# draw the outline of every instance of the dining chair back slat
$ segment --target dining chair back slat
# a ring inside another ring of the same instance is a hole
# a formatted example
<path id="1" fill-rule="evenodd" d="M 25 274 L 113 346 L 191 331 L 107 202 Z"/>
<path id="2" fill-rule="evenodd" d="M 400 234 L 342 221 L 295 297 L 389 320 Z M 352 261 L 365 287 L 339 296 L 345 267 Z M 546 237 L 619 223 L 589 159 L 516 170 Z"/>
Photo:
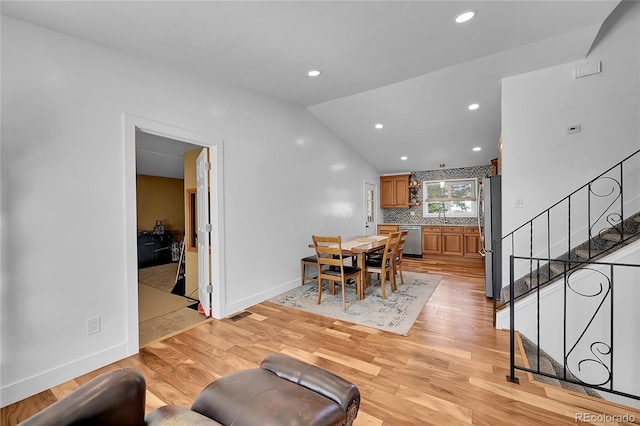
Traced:
<path id="1" fill-rule="evenodd" d="M 395 250 L 399 241 L 401 233 L 399 232 L 393 232 L 388 234 L 387 241 L 381 258 L 373 258 L 366 261 L 365 266 L 365 274 L 369 283 L 371 279 L 371 274 L 376 273 L 380 275 L 382 297 L 386 300 L 386 280 L 387 276 L 390 276 L 390 284 L 392 292 L 396 290 L 396 284 L 394 271 L 395 255 Z"/>
<path id="2" fill-rule="evenodd" d="M 402 260 L 404 247 L 408 234 L 408 230 L 403 230 L 405 231 L 401 231 L 397 246 L 395 251 L 394 270 L 394 276 L 399 272 L 401 284 L 404 284 L 404 281 L 402 267 Z"/>
<path id="3" fill-rule="evenodd" d="M 344 258 L 340 236 L 317 236 L 312 236 L 318 262 L 318 298 L 317 303 L 320 304 L 322 295 L 323 279 L 326 279 L 329 283 L 330 294 L 335 294 L 335 281 L 340 282 L 342 291 L 342 304 L 343 310 L 346 310 L 345 290 L 345 285 L 348 280 L 354 279 L 356 283 L 356 294 L 360 295 L 360 288 L 362 284 L 360 278 L 360 269 L 354 266 L 349 266 L 344 264 Z M 327 265 L 327 269 L 322 267 Z"/>

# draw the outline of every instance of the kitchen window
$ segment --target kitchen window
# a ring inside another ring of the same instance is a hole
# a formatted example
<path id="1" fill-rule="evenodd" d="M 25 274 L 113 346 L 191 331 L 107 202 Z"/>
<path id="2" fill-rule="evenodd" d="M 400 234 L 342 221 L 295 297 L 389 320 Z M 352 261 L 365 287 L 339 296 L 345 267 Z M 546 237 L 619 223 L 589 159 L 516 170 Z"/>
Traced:
<path id="1" fill-rule="evenodd" d="M 454 179 L 438 181 L 423 181 L 423 193 L 425 197 L 423 205 L 423 217 L 476 217 L 478 209 L 477 190 L 477 179 Z"/>

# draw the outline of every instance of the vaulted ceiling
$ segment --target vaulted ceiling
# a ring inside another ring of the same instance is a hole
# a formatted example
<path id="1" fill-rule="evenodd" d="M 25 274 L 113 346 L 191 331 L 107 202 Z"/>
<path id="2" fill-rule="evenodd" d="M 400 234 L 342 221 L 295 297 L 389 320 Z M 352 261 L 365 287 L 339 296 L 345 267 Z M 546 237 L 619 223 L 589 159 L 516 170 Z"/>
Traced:
<path id="1" fill-rule="evenodd" d="M 436 169 L 441 162 L 452 168 L 487 164 L 497 156 L 497 142 L 500 131 L 500 94 L 502 78 L 586 58 L 600 28 L 619 1 L 264 1 L 1 1 L 2 14 L 129 53 L 207 79 L 212 79 L 247 88 L 306 107 L 382 173 Z M 453 19 L 466 9 L 478 12 L 474 20 L 458 25 Z M 306 73 L 314 68 L 323 72 L 313 79 Z M 466 108 L 474 102 L 480 105 L 474 112 Z M 381 130 L 373 127 L 378 123 L 385 125 Z"/>

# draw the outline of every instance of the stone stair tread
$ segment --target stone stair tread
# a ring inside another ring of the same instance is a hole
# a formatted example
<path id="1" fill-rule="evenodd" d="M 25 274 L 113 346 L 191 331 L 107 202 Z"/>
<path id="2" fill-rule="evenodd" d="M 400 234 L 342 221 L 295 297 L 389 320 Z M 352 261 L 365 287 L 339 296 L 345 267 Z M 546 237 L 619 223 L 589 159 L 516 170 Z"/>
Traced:
<path id="1" fill-rule="evenodd" d="M 576 255 L 586 260 L 595 258 L 596 257 L 600 254 L 604 252 L 603 250 L 593 250 L 593 249 L 589 251 L 588 249 L 577 249 L 579 250 L 575 250 Z"/>
<path id="2" fill-rule="evenodd" d="M 640 239 L 640 224 L 640 212 L 626 219 L 621 225 L 617 225 L 592 238 L 591 242 L 585 242 L 576 246 L 570 251 L 551 260 L 549 265 L 545 264 L 540 266 L 540 271 L 533 271 L 516 280 L 515 291 L 515 298 L 526 295 L 533 288 L 543 287 L 562 278 L 566 270 L 573 270 L 581 267 L 583 261 L 589 261 L 596 260 L 601 257 L 633 242 Z M 507 285 L 501 291 L 499 302 L 505 305 L 509 303 L 509 286 Z"/>
<path id="3" fill-rule="evenodd" d="M 632 237 L 635 234 L 625 234 L 621 235 L 620 233 L 606 233 L 601 235 L 601 237 L 606 240 L 614 242 L 619 242 L 623 240 L 626 240 Z"/>

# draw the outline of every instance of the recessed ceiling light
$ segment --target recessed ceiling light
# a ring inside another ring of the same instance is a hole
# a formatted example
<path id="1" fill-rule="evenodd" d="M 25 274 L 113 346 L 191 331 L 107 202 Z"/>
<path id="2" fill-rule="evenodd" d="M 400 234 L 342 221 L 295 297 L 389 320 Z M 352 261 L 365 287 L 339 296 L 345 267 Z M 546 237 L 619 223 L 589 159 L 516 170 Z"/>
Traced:
<path id="1" fill-rule="evenodd" d="M 385 126 L 384 125 L 380 123 L 376 123 L 374 127 L 377 129 L 381 129 Z"/>
<path id="2" fill-rule="evenodd" d="M 474 147 L 473 150 L 474 151 L 476 152 L 481 151 L 482 148 L 480 147 Z"/>
<path id="3" fill-rule="evenodd" d="M 475 110 L 479 108 L 479 104 L 475 103 L 471 104 L 468 107 L 469 110 Z"/>
<path id="4" fill-rule="evenodd" d="M 462 23 L 467 22 L 474 18 L 475 17 L 477 12 L 473 10 L 469 10 L 469 11 L 462 12 L 461 14 L 457 15 L 455 19 L 456 23 Z"/>
<path id="5" fill-rule="evenodd" d="M 406 156 L 402 156 L 401 159 L 401 160 L 405 161 L 403 160 L 407 160 L 408 157 Z"/>
<path id="6" fill-rule="evenodd" d="M 317 77 L 321 75 L 321 71 L 319 70 L 311 70 L 306 74 L 310 77 Z"/>

